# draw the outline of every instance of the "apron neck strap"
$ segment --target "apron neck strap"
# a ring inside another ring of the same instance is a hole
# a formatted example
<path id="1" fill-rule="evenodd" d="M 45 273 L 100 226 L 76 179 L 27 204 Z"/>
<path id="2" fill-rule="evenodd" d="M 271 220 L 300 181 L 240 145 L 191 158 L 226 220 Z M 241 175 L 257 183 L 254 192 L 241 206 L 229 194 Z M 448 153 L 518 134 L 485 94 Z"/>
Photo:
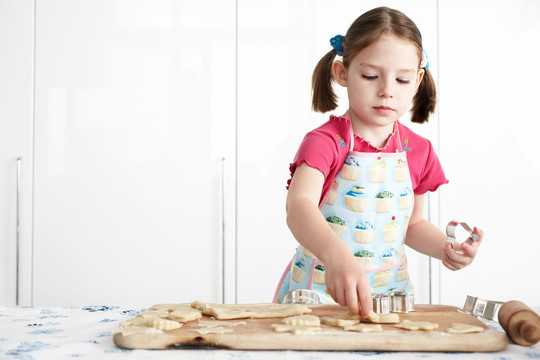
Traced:
<path id="1" fill-rule="evenodd" d="M 354 151 L 354 134 L 353 129 L 352 122 L 348 116 L 348 112 L 347 111 L 347 116 L 349 120 L 349 124 L 350 140 L 349 150 L 350 152 Z"/>
<path id="2" fill-rule="evenodd" d="M 401 142 L 398 123 L 397 119 L 394 123 L 394 133 L 396 145 L 396 152 L 403 152 L 403 150 Z"/>

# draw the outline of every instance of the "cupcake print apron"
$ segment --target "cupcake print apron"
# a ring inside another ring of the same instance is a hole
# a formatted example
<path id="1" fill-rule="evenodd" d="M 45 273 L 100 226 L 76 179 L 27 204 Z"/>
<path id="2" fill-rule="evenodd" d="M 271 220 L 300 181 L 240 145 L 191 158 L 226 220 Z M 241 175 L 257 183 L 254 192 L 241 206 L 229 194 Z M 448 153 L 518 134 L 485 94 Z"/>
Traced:
<path id="1" fill-rule="evenodd" d="M 321 211 L 332 230 L 346 243 L 365 272 L 373 293 L 390 293 L 396 291 L 414 292 L 408 275 L 404 244 L 404 240 L 413 207 L 414 195 L 406 155 L 402 148 L 396 122 L 394 138 L 398 150 L 394 153 L 367 153 L 354 151 L 354 138 L 351 127 L 351 142 L 346 160 L 336 178 L 331 189 L 321 207 Z M 283 296 L 287 291 L 295 289 L 308 289 L 317 293 L 322 303 L 334 303 L 325 285 L 325 265 L 306 248 L 299 246 L 294 257 L 282 276 L 274 297 L 274 302 L 281 302 Z"/>

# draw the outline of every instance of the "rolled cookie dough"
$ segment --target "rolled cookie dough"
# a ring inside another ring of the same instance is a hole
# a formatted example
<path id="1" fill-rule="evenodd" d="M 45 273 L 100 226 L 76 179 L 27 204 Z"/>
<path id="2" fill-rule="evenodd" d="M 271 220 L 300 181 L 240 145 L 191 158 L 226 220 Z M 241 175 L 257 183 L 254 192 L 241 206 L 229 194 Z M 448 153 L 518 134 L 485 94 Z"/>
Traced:
<path id="1" fill-rule="evenodd" d="M 424 321 L 418 321 L 404 320 L 399 324 L 395 325 L 395 327 L 401 328 L 414 331 L 421 330 L 426 330 L 430 331 L 435 329 L 439 326 L 438 324 Z"/>
<path id="2" fill-rule="evenodd" d="M 299 326 L 320 326 L 320 321 L 319 317 L 311 315 L 297 315 L 299 316 L 294 316 L 286 318 L 282 320 L 282 324 L 286 325 Z"/>
<path id="3" fill-rule="evenodd" d="M 318 332 L 322 329 L 320 327 L 310 326 L 298 326 L 279 324 L 272 324 L 272 329 L 277 332 L 290 332 L 294 335 L 308 335 L 313 333 L 314 332 Z"/>
<path id="4" fill-rule="evenodd" d="M 373 332 L 382 332 L 383 330 L 381 325 L 379 324 L 355 324 L 357 325 L 344 326 L 344 330 L 347 331 L 353 331 L 362 333 Z"/>
<path id="5" fill-rule="evenodd" d="M 483 332 L 484 328 L 480 326 L 470 325 L 471 324 L 457 323 L 453 323 L 450 328 L 447 329 L 447 332 L 453 334 L 461 334 L 474 333 Z"/>
<path id="6" fill-rule="evenodd" d="M 285 317 L 309 313 L 312 311 L 308 306 L 299 304 L 277 304 L 273 303 L 251 304 L 218 304 L 204 303 L 200 301 L 195 301 L 191 306 L 202 311 L 203 314 L 214 317 L 221 320 L 230 319 L 253 318 L 262 318 Z"/>
<path id="7" fill-rule="evenodd" d="M 339 317 L 321 317 L 320 320 L 323 323 L 327 325 L 333 326 L 337 326 L 341 327 L 354 325 L 359 323 L 359 320 L 341 318 Z"/>

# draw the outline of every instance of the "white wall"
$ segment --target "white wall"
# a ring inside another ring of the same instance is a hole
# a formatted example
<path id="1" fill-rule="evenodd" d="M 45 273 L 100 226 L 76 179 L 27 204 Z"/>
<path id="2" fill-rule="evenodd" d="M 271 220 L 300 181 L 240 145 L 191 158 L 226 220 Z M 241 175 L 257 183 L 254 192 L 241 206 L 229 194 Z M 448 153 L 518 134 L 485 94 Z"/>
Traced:
<path id="1" fill-rule="evenodd" d="M 538 135 L 540 116 L 538 109 L 540 94 L 540 2 L 534 0 L 508 1 L 491 1 L 439 0 L 439 34 L 440 156 L 450 183 L 441 190 L 441 221 L 446 222 L 453 218 L 484 228 L 486 234 L 476 260 L 470 267 L 455 273 L 443 269 L 441 276 L 441 302 L 462 306 L 467 295 L 502 301 L 517 299 L 533 305 L 540 303 L 539 267 L 540 239 L 536 226 L 540 221 L 540 212 L 537 207 L 540 202 L 540 162 L 538 158 Z"/>

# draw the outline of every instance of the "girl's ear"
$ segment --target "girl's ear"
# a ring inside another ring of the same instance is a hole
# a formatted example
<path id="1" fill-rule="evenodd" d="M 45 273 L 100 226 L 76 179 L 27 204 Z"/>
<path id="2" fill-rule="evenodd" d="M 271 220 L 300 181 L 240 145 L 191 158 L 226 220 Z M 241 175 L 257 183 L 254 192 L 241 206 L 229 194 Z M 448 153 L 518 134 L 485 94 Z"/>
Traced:
<path id="1" fill-rule="evenodd" d="M 423 68 L 418 71 L 416 79 L 416 88 L 417 90 L 423 78 L 425 73 L 425 68 L 424 70 Z"/>
<path id="2" fill-rule="evenodd" d="M 347 70 L 344 65 L 342 61 L 337 60 L 333 62 L 332 67 L 332 72 L 333 76 L 337 83 L 344 87 L 348 86 L 347 85 Z"/>

